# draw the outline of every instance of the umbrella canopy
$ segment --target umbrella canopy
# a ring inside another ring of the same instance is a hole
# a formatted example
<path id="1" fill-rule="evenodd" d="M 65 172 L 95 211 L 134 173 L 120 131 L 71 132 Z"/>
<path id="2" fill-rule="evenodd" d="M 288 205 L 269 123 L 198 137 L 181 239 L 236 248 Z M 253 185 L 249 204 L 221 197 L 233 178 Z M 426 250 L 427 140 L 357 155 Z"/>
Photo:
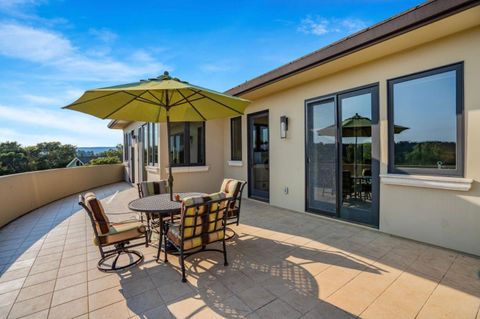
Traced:
<path id="1" fill-rule="evenodd" d="M 170 76 L 167 71 L 159 77 L 133 83 L 91 90 L 86 91 L 79 99 L 63 108 L 86 113 L 104 119 L 145 122 L 166 122 L 168 134 L 170 137 L 170 122 L 185 122 L 204 121 L 238 115 L 242 115 L 250 101 L 197 86 Z M 173 178 L 171 168 L 170 138 L 168 138 L 169 170 L 169 182 L 171 199 L 173 199 Z"/>
<path id="2" fill-rule="evenodd" d="M 372 122 L 370 118 L 360 116 L 357 112 L 355 115 L 349 118 L 345 119 L 342 123 L 342 137 L 368 137 L 372 136 L 371 125 L 372 127 Z M 323 136 L 336 136 L 336 125 L 332 125 L 327 127 L 316 130 L 317 134 Z M 394 134 L 398 134 L 409 128 L 398 125 L 394 125 Z"/>
<path id="3" fill-rule="evenodd" d="M 197 86 L 188 83 L 172 77 L 166 71 L 162 76 L 133 83 L 103 88 L 88 90 L 77 100 L 64 108 L 83 112 L 104 119 L 146 122 L 166 122 L 168 115 L 171 122 L 182 122 L 203 121 L 243 114 L 245 108 L 250 102 L 246 100 Z"/>

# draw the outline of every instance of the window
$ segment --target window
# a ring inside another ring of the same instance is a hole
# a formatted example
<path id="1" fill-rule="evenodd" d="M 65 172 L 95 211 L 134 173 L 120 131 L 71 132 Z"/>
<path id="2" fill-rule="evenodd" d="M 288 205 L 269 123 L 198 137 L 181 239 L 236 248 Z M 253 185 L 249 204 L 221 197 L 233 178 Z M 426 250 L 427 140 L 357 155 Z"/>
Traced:
<path id="1" fill-rule="evenodd" d="M 242 159 L 242 137 L 241 116 L 230 119 L 232 120 L 231 121 L 231 137 L 230 135 L 231 143 L 231 160 L 234 161 L 241 161 Z"/>
<path id="2" fill-rule="evenodd" d="M 395 79 L 388 81 L 389 121 L 389 171 L 394 173 L 446 175 L 463 176 L 463 170 L 463 67 L 463 63 L 452 65 Z"/>
<path id="3" fill-rule="evenodd" d="M 205 122 L 175 122 L 171 124 L 170 140 L 171 146 L 171 160 L 172 166 L 192 166 L 205 165 Z"/>
<path id="4" fill-rule="evenodd" d="M 148 124 L 143 124 L 140 130 L 141 138 L 141 140 L 143 144 L 143 161 L 144 167 L 148 165 L 149 144 L 149 139 L 148 128 L 149 128 Z"/>
<path id="5" fill-rule="evenodd" d="M 124 133 L 123 153 L 123 158 L 124 162 L 128 161 L 129 160 L 128 155 L 129 150 L 130 134 L 128 133 Z"/>
<path id="6" fill-rule="evenodd" d="M 148 126 L 148 134 L 149 138 L 148 147 L 148 154 L 149 164 L 150 166 L 154 166 L 158 165 L 158 147 L 159 133 L 158 129 L 159 125 L 158 123 L 149 123 Z"/>

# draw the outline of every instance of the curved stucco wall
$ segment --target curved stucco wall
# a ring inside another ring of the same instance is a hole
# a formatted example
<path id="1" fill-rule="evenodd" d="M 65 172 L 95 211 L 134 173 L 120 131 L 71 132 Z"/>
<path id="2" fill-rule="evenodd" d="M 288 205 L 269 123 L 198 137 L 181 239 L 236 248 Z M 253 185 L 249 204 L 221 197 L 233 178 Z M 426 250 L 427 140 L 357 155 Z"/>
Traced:
<path id="1" fill-rule="evenodd" d="M 85 166 L 81 167 L 55 169 L 22 173 L 4 176 L 0 176 L 0 227 L 21 216 L 35 209 L 58 199 L 93 188 L 104 185 L 122 181 L 124 180 L 124 168 L 123 164 L 113 165 Z"/>

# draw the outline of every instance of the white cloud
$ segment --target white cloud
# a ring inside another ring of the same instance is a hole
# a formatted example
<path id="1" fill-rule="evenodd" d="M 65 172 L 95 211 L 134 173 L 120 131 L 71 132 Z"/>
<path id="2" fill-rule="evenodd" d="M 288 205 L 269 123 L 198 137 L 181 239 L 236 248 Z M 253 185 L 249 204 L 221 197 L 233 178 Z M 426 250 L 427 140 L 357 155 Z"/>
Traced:
<path id="1" fill-rule="evenodd" d="M 121 142 L 121 137 L 119 132 L 116 132 L 117 136 L 113 139 L 99 135 L 96 139 L 86 139 L 82 136 L 71 134 L 38 134 L 28 133 L 6 128 L 0 128 L 0 142 L 15 141 L 25 146 L 34 145 L 43 142 L 49 142 L 58 141 L 64 144 L 70 144 L 78 146 L 87 146 L 91 147 L 100 146 L 113 146 Z"/>
<path id="2" fill-rule="evenodd" d="M 27 103 L 35 105 L 60 105 L 61 101 L 60 99 L 52 97 L 35 95 L 29 94 L 24 94 L 22 97 Z"/>
<path id="3" fill-rule="evenodd" d="M 105 28 L 96 29 L 92 27 L 89 31 L 90 34 L 95 37 L 101 41 L 106 43 L 108 44 L 112 43 L 118 38 L 117 34 Z"/>
<path id="4" fill-rule="evenodd" d="M 110 138 L 119 134 L 114 131 L 107 128 L 108 121 L 99 119 L 74 111 L 58 109 L 60 110 L 35 107 L 6 106 L 0 105 L 0 120 L 6 120 L 10 124 L 14 123 L 28 125 L 29 129 L 34 127 L 60 130 L 66 133 L 74 133 L 90 139 L 86 144 L 93 141 L 97 138 L 103 135 Z"/>
<path id="5" fill-rule="evenodd" d="M 358 31 L 367 27 L 367 22 L 360 19 L 348 18 L 341 19 L 333 18 L 329 19 L 317 16 L 316 17 L 308 16 L 302 20 L 297 28 L 297 31 L 307 34 L 311 34 L 319 36 L 324 35 L 330 33 L 352 33 Z"/>
<path id="6" fill-rule="evenodd" d="M 200 66 L 200 70 L 206 73 L 215 73 L 231 71 L 233 68 L 231 64 L 227 63 L 206 63 L 201 65 Z"/>
<path id="7" fill-rule="evenodd" d="M 31 27 L 26 25 L 7 23 L 0 23 L 0 54 L 6 56 L 35 63 L 51 68 L 55 71 L 45 77 L 60 80 L 103 81 L 121 81 L 132 80 L 158 73 L 169 68 L 146 53 L 141 51 L 134 51 L 122 61 L 108 56 L 89 57 L 80 49 L 74 46 L 71 41 L 61 34 L 45 29 Z"/>
<path id="8" fill-rule="evenodd" d="M 9 24 L 4 23 L 0 25 L 0 54 L 5 56 L 17 58 L 33 62 L 52 62 L 56 60 L 72 54 L 74 50 L 69 40 L 65 38 L 61 35 L 53 32 L 40 29 L 36 29 L 25 25 Z"/>

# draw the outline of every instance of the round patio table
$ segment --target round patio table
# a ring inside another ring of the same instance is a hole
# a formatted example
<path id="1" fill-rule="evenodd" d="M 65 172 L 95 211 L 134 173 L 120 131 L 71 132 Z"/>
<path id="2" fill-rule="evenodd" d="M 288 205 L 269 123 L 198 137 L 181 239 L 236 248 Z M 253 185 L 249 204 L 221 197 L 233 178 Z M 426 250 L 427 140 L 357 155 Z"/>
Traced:
<path id="1" fill-rule="evenodd" d="M 129 209 L 133 211 L 144 213 L 149 217 L 148 220 L 153 220 L 153 217 L 159 217 L 159 227 L 158 231 L 159 235 L 158 250 L 156 259 L 159 260 L 163 236 L 163 218 L 171 216 L 175 214 L 179 214 L 181 210 L 181 202 L 173 201 L 170 200 L 170 194 L 166 194 L 154 195 L 136 199 L 132 201 L 128 204 Z M 176 193 L 182 198 L 205 195 L 204 193 L 190 192 L 184 193 Z M 148 225 L 149 229 L 150 225 Z"/>

